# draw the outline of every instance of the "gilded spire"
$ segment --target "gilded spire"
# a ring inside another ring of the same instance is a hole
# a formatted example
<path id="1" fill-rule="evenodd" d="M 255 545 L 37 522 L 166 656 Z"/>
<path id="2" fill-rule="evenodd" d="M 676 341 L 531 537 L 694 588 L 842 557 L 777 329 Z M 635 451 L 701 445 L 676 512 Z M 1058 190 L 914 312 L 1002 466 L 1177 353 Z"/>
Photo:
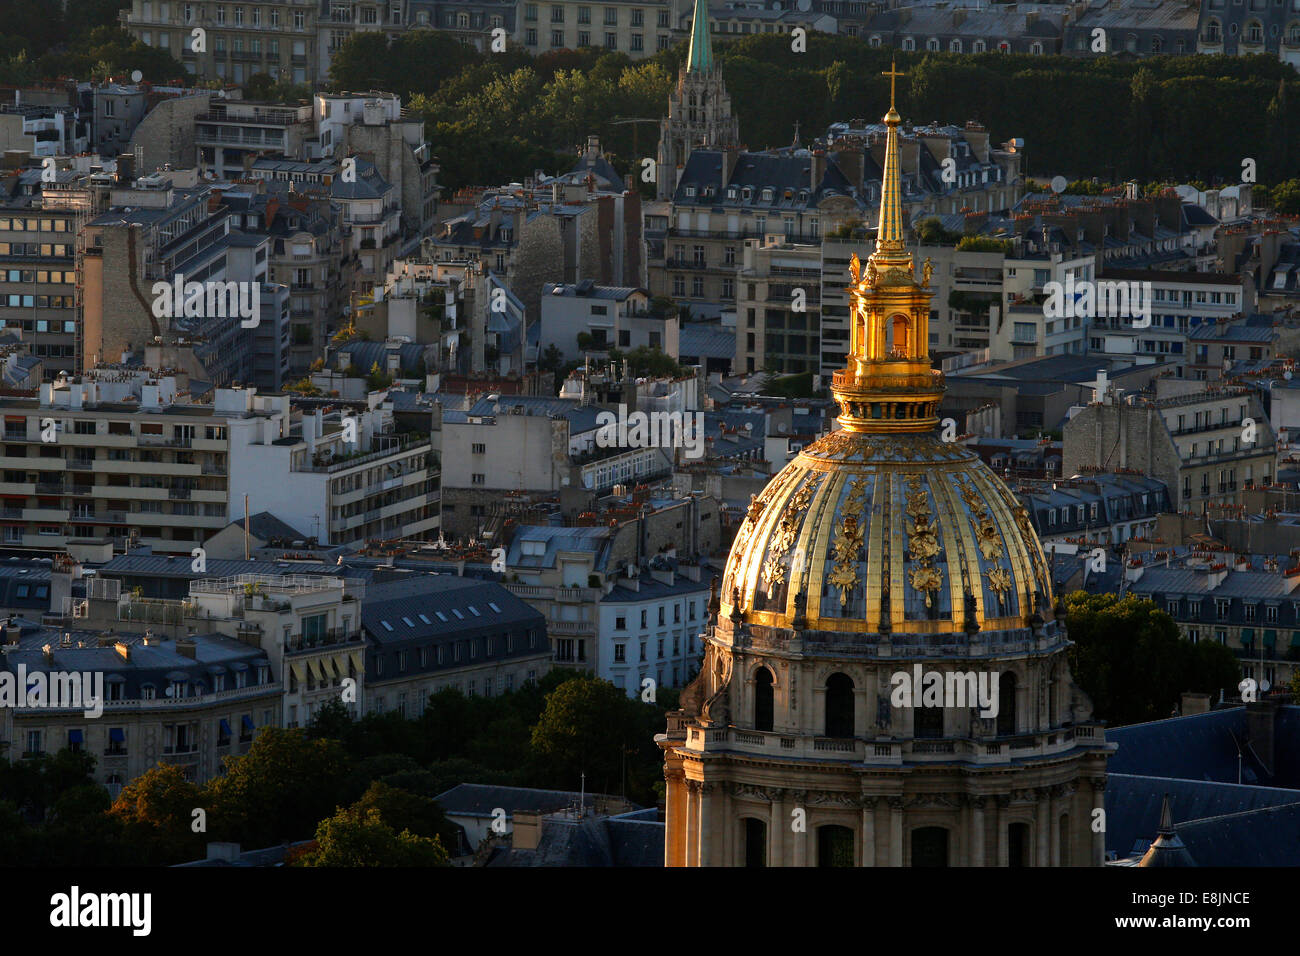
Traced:
<path id="1" fill-rule="evenodd" d="M 842 409 L 839 422 L 846 431 L 867 433 L 927 432 L 938 424 L 937 409 L 943 390 L 942 375 L 931 368 L 928 350 L 931 295 L 927 290 L 931 270 L 927 262 L 923 287 L 914 274 L 913 257 L 906 247 L 898 135 L 901 119 L 895 107 L 896 79 L 903 74 L 894 65 L 882 75 L 890 76 L 890 107 L 884 118 L 887 134 L 878 230 L 875 248 L 863 268 L 856 254 L 851 261 L 849 297 L 851 304 L 850 354 L 846 369 L 834 375 L 832 389 Z"/>
<path id="2" fill-rule="evenodd" d="M 877 251 L 897 252 L 904 250 L 904 237 L 898 138 L 897 128 L 901 119 L 895 108 L 895 79 L 903 75 L 891 61 L 891 70 L 881 74 L 890 77 L 890 107 L 883 119 L 888 129 L 877 239 Z"/>
<path id="3" fill-rule="evenodd" d="M 695 0 L 687 68 L 688 72 L 712 72 L 714 65 L 710 42 L 707 0 Z"/>

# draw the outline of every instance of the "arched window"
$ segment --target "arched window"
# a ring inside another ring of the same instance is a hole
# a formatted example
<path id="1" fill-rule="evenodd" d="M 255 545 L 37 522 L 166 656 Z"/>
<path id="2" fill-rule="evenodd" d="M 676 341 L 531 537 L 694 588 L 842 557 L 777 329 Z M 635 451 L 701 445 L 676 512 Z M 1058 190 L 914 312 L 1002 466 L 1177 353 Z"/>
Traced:
<path id="1" fill-rule="evenodd" d="M 1043 46 L 1041 42 L 1036 41 L 1031 44 L 1030 53 L 1034 55 L 1042 55 L 1043 51 Z"/>
<path id="2" fill-rule="evenodd" d="M 1016 714 L 1016 678 L 1013 672 L 1005 672 L 1000 676 L 999 685 L 999 709 L 997 717 L 997 736 L 1013 736 L 1016 732 L 1017 723 Z"/>
<path id="3" fill-rule="evenodd" d="M 1162 52 L 1162 41 L 1160 36 L 1156 35 L 1152 37 L 1151 46 L 1151 52 L 1154 54 L 1158 54 Z"/>
<path id="4" fill-rule="evenodd" d="M 915 40 L 911 37 L 905 37 L 902 41 L 902 49 L 905 51 L 915 51 Z"/>
<path id="5" fill-rule="evenodd" d="M 773 686 L 774 680 L 771 671 L 765 667 L 760 667 L 754 674 L 754 714 L 753 721 L 755 729 L 759 731 L 772 731 L 774 719 L 774 693 Z"/>
<path id="6" fill-rule="evenodd" d="M 975 53 L 981 53 L 986 52 L 986 47 L 985 42 L 981 39 L 975 39 L 972 44 L 972 51 Z"/>
<path id="7" fill-rule="evenodd" d="M 744 818 L 744 866 L 757 868 L 766 867 L 768 850 L 767 829 L 765 822 L 758 818 Z"/>
<path id="8" fill-rule="evenodd" d="M 938 52 L 940 49 L 940 41 L 936 38 L 931 38 L 927 40 L 927 50 L 934 52 Z"/>
<path id="9" fill-rule="evenodd" d="M 1245 38 L 1246 41 L 1252 43 L 1263 43 L 1263 28 L 1261 23 L 1257 20 L 1252 20 L 1246 25 Z"/>
<path id="10" fill-rule="evenodd" d="M 948 867 L 948 831 L 940 827 L 923 827 L 913 831 L 911 835 L 911 867 Z"/>
<path id="11" fill-rule="evenodd" d="M 950 41 L 950 52 L 957 53 L 962 53 L 962 41 L 959 39 L 954 39 Z"/>
<path id="12" fill-rule="evenodd" d="M 1300 45 L 1300 22 L 1293 21 L 1286 27 L 1286 42 L 1291 45 Z"/>
<path id="13" fill-rule="evenodd" d="M 817 863 L 818 867 L 854 867 L 854 835 L 851 829 L 838 825 L 826 825 L 818 828 L 817 839 L 818 854 Z"/>
<path id="14" fill-rule="evenodd" d="M 869 40 L 869 46 L 873 48 L 878 48 L 881 44 L 881 40 L 880 36 L 876 35 L 872 35 Z"/>
<path id="15" fill-rule="evenodd" d="M 854 686 L 853 680 L 843 673 L 836 673 L 829 676 L 826 682 L 825 701 L 825 736 L 830 737 L 846 738 L 854 736 L 854 711 L 855 707 Z"/>
<path id="16" fill-rule="evenodd" d="M 891 354 L 895 355 L 904 356 L 908 354 L 909 346 L 909 332 L 910 324 L 907 315 L 897 314 L 890 319 L 890 336 L 889 349 Z"/>

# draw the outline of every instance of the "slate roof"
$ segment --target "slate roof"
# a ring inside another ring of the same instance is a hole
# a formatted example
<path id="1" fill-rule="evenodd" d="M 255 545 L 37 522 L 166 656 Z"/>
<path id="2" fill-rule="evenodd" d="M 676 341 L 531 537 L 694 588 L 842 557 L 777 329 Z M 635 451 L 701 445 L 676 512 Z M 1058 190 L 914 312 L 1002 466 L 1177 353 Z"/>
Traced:
<path id="1" fill-rule="evenodd" d="M 549 812 L 577 806 L 581 795 L 579 791 L 566 791 L 467 783 L 461 783 L 434 798 L 446 815 L 491 818 L 496 808 L 504 809 L 509 817 L 518 811 L 531 812 Z M 594 808 L 596 800 L 605 796 L 588 792 L 583 803 L 583 807 Z"/>
<path id="2" fill-rule="evenodd" d="M 358 156 L 355 165 L 356 176 L 354 181 L 346 183 L 341 175 L 333 178 L 330 185 L 330 194 L 334 199 L 351 200 L 380 199 L 395 188 L 383 178 L 373 163 Z"/>
<path id="3" fill-rule="evenodd" d="M 289 541 L 304 540 L 308 537 L 281 520 L 269 511 L 263 511 L 249 517 L 248 522 L 250 535 L 265 541 L 273 539 L 285 539 Z M 241 517 L 231 523 L 242 531 L 245 525 L 245 519 Z"/>
<path id="4" fill-rule="evenodd" d="M 699 359 L 734 359 L 736 334 L 734 329 L 725 329 L 715 323 L 688 323 L 680 328 L 678 348 L 679 357 L 689 357 Z"/>
<path id="5" fill-rule="evenodd" d="M 419 574 L 397 581 L 372 584 L 367 589 L 362 608 L 362 623 L 372 640 L 382 645 L 426 638 L 447 636 L 466 637 L 512 625 L 533 625 L 545 623 L 542 614 L 497 583 L 445 575 Z"/>
<path id="6" fill-rule="evenodd" d="M 339 352 L 349 355 L 351 363 L 363 374 L 368 374 L 377 361 L 382 370 L 387 371 L 386 363 L 389 347 L 385 342 L 371 342 L 354 340 L 340 347 Z M 413 372 L 422 360 L 428 346 L 417 343 L 402 343 L 397 346 L 400 371 L 404 373 Z"/>
<path id="7" fill-rule="evenodd" d="M 101 631 L 73 631 L 37 626 L 20 627 L 19 647 L 8 649 L 0 659 L 0 670 L 15 672 L 22 664 L 28 673 L 57 671 L 74 672 L 103 671 L 106 683 L 123 684 L 122 698 L 128 700 L 141 698 L 141 687 L 152 686 L 160 697 L 168 696 L 172 680 L 182 679 L 188 682 L 188 696 L 200 695 L 203 687 L 212 688 L 212 675 L 248 671 L 248 687 L 257 687 L 258 665 L 270 665 L 266 652 L 259 648 L 220 634 L 194 634 L 195 658 L 179 653 L 173 640 L 159 636 L 157 645 L 145 646 L 142 642 L 143 634 L 136 632 L 117 633 L 112 636 L 130 647 L 130 659 L 124 659 L 114 646 L 98 647 Z M 52 660 L 47 663 L 42 648 L 48 644 L 52 649 Z M 61 643 L 65 632 L 71 636 L 71 646 Z"/>
<path id="8" fill-rule="evenodd" d="M 595 558 L 594 571 L 604 571 L 608 561 L 613 532 L 608 528 L 594 527 L 557 527 L 533 525 L 518 528 L 510 546 L 506 565 L 512 569 L 555 568 L 559 551 L 568 551 L 592 553 Z M 543 554 L 524 554 L 521 547 L 525 541 L 544 543 L 545 549 Z"/>

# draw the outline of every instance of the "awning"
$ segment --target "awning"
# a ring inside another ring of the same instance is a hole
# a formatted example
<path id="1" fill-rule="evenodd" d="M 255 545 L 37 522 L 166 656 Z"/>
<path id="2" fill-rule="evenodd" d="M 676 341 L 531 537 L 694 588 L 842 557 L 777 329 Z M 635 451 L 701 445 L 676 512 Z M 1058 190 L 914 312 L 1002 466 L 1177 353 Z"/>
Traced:
<path id="1" fill-rule="evenodd" d="M 248 715 L 244 715 L 241 720 L 241 724 L 243 729 L 250 732 L 255 729 L 252 720 Z"/>
<path id="2" fill-rule="evenodd" d="M 1244 645 L 1253 643 L 1254 637 L 1254 629 L 1242 629 L 1240 633 L 1240 642 Z"/>
<path id="3" fill-rule="evenodd" d="M 328 659 L 321 659 L 316 662 L 317 669 L 321 682 L 329 684 L 332 680 L 332 675 L 330 671 Z"/>
<path id="4" fill-rule="evenodd" d="M 1300 648 L 1300 631 L 1293 631 L 1291 642 L 1291 647 L 1296 648 Z"/>
<path id="5" fill-rule="evenodd" d="M 357 674 L 364 674 L 364 662 L 363 653 L 359 651 L 353 651 L 350 655 L 353 666 Z"/>
<path id="6" fill-rule="evenodd" d="M 82 729 L 71 729 L 68 733 L 69 744 L 81 744 L 84 739 L 84 735 Z"/>
<path id="7" fill-rule="evenodd" d="M 340 679 L 345 676 L 340 666 L 340 662 L 338 658 L 331 658 L 330 662 L 333 672 L 333 676 Z"/>
<path id="8" fill-rule="evenodd" d="M 1275 646 L 1277 637 L 1276 630 L 1270 630 L 1265 630 L 1263 634 L 1263 645 L 1271 648 Z"/>
<path id="9" fill-rule="evenodd" d="M 232 731 L 228 719 L 221 719 L 219 724 L 222 736 L 227 737 L 232 736 Z"/>
<path id="10" fill-rule="evenodd" d="M 125 733 L 123 728 L 111 728 L 109 732 L 109 738 L 111 742 L 121 743 L 125 743 Z"/>
<path id="11" fill-rule="evenodd" d="M 301 662 L 290 662 L 290 668 L 291 672 L 295 679 L 300 683 L 305 683 L 306 679 L 305 673 Z"/>

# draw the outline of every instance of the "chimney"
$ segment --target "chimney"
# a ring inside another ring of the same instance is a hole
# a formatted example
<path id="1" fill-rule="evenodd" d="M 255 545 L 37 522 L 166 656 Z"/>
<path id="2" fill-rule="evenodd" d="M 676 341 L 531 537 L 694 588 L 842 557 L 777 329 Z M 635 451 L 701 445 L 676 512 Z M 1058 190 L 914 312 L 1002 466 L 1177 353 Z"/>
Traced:
<path id="1" fill-rule="evenodd" d="M 723 163 L 722 168 L 721 185 L 724 187 L 729 183 L 734 172 L 738 159 L 740 151 L 739 147 L 734 145 L 728 145 L 722 149 L 722 159 Z"/>
<path id="2" fill-rule="evenodd" d="M 827 163 L 825 150 L 820 149 L 815 149 L 811 151 L 810 182 L 810 190 L 816 190 L 824 177 Z"/>
<path id="3" fill-rule="evenodd" d="M 1185 692 L 1181 694 L 1180 715 L 1185 716 L 1207 713 L 1211 710 L 1209 693 Z"/>
<path id="4" fill-rule="evenodd" d="M 1268 699 L 1246 704 L 1246 745 L 1263 766 L 1270 776 L 1275 773 L 1275 726 L 1277 711 L 1277 703 Z"/>

